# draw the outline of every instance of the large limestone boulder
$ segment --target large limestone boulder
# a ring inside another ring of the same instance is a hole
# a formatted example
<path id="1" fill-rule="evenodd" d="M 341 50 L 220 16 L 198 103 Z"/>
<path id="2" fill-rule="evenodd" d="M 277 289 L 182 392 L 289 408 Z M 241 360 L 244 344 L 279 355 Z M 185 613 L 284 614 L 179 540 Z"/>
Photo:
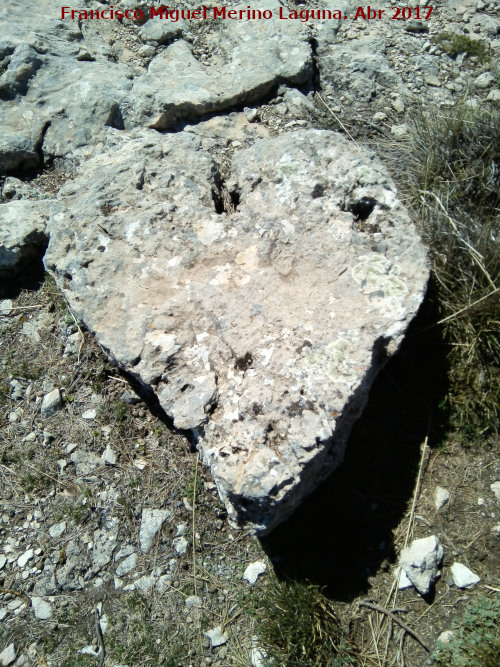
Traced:
<path id="1" fill-rule="evenodd" d="M 428 276 L 425 250 L 389 176 L 376 157 L 328 131 L 301 131 L 259 141 L 235 154 L 224 190 L 214 157 L 215 140 L 192 132 L 162 135 L 148 129 L 129 134 L 110 130 L 101 154 L 83 164 L 74 180 L 64 186 L 47 222 L 50 240 L 45 262 L 76 313 L 122 367 L 155 393 L 177 428 L 193 432 L 204 461 L 210 468 L 233 523 L 264 534 L 285 518 L 341 462 L 350 429 L 363 408 L 376 374 L 399 344 L 422 299 Z M 236 203 L 221 214 L 220 200 Z"/>

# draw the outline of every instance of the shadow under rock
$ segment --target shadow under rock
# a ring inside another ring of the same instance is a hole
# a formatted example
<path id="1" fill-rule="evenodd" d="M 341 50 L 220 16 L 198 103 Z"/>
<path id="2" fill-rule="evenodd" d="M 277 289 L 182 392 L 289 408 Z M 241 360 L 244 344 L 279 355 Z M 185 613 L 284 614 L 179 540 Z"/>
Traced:
<path id="1" fill-rule="evenodd" d="M 308 581 L 326 588 L 325 593 L 334 599 L 348 601 L 367 592 L 370 578 L 381 568 L 391 569 L 394 561 L 393 532 L 405 514 L 414 490 L 421 453 L 421 446 L 427 435 L 429 446 L 438 443 L 446 426 L 445 417 L 439 407 L 447 392 L 447 346 L 443 345 L 432 285 L 418 314 L 410 326 L 400 350 L 386 365 L 373 384 L 366 408 L 354 426 L 348 441 L 344 463 L 312 494 L 306 499 L 293 516 L 260 541 L 272 561 L 278 578 Z"/>

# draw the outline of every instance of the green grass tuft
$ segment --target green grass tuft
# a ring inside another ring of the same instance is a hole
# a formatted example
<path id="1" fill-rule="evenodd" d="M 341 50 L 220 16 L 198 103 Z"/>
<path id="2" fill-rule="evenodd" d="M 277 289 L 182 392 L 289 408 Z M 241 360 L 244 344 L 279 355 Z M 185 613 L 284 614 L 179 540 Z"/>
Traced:
<path id="1" fill-rule="evenodd" d="M 480 597 L 468 605 L 456 635 L 448 645 L 438 643 L 438 648 L 432 657 L 434 664 L 443 667 L 498 667 L 500 663 L 500 596 L 493 599 Z"/>
<path id="2" fill-rule="evenodd" d="M 296 582 L 285 582 L 273 581 L 259 597 L 257 604 L 256 616 L 261 620 L 256 629 L 258 645 L 266 654 L 266 664 L 270 667 L 336 667 L 356 665 L 355 650 L 348 642 L 330 601 L 322 593 L 318 586 Z"/>
<path id="3" fill-rule="evenodd" d="M 457 57 L 460 53 L 465 53 L 470 57 L 476 56 L 481 64 L 490 60 L 490 53 L 487 44 L 482 41 L 472 39 L 466 35 L 462 34 L 443 32 L 433 38 L 433 42 L 445 53 L 453 58 Z"/>

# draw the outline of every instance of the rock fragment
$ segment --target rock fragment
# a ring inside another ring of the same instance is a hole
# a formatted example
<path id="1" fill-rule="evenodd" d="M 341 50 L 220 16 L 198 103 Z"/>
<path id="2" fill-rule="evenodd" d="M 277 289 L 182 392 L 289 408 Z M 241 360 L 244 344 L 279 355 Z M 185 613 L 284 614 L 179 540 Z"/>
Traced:
<path id="1" fill-rule="evenodd" d="M 140 528 L 139 539 L 141 550 L 144 554 L 149 551 L 157 534 L 161 528 L 165 520 L 171 517 L 171 513 L 169 510 L 153 509 L 144 509 L 142 512 L 141 524 Z"/>
<path id="2" fill-rule="evenodd" d="M 450 496 L 450 492 L 442 487 L 438 486 L 435 490 L 434 497 L 434 502 L 436 510 L 438 511 L 444 507 L 448 503 Z"/>
<path id="3" fill-rule="evenodd" d="M 214 628 L 204 633 L 204 636 L 210 640 L 211 647 L 214 648 L 221 646 L 227 643 L 228 637 L 226 633 L 222 631 L 221 625 Z"/>
<path id="4" fill-rule="evenodd" d="M 490 486 L 491 491 L 493 492 L 497 500 L 500 502 L 500 481 L 494 481 Z"/>
<path id="5" fill-rule="evenodd" d="M 53 415 L 57 412 L 62 408 L 62 397 L 59 389 L 56 388 L 44 396 L 42 401 L 41 408 L 41 414 L 43 418 L 47 418 Z"/>
<path id="6" fill-rule="evenodd" d="M 429 593 L 433 584 L 438 576 L 438 568 L 444 555 L 444 551 L 436 536 L 430 536 L 430 537 L 414 540 L 410 546 L 402 550 L 400 556 L 399 563 L 405 572 L 408 578 L 421 595 L 425 595 Z"/>
<path id="7" fill-rule="evenodd" d="M 16 652 L 14 643 L 10 643 L 12 644 L 7 645 L 0 654 L 0 663 L 1 667 L 7 667 L 11 665 L 14 661 L 16 657 Z"/>
<path id="8" fill-rule="evenodd" d="M 480 577 L 473 572 L 468 568 L 462 564 L 455 562 L 451 567 L 451 573 L 455 586 L 461 589 L 467 588 L 471 588 L 481 581 Z"/>
<path id="9" fill-rule="evenodd" d="M 35 616 L 39 620 L 46 620 L 51 618 L 53 611 L 52 606 L 49 602 L 45 601 L 40 597 L 34 596 L 31 600 Z"/>
<path id="10" fill-rule="evenodd" d="M 252 585 L 256 583 L 258 576 L 262 574 L 266 571 L 267 567 L 265 563 L 260 561 L 256 561 L 247 566 L 244 572 L 243 577 L 246 581 Z"/>

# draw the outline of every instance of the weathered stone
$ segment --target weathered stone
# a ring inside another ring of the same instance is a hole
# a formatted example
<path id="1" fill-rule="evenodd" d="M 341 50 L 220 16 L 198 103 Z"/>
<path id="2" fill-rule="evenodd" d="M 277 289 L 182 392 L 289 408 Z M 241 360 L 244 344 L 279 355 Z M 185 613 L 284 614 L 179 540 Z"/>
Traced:
<path id="1" fill-rule="evenodd" d="M 171 516 L 171 512 L 168 510 L 152 509 L 144 509 L 142 512 L 142 516 L 139 537 L 140 546 L 143 553 L 148 552 L 152 545 L 155 537 L 161 528 L 165 520 Z"/>
<path id="2" fill-rule="evenodd" d="M 0 655 L 0 665 L 3 667 L 7 667 L 14 662 L 16 656 L 16 652 L 14 643 L 11 643 L 3 649 Z"/>
<path id="3" fill-rule="evenodd" d="M 135 81 L 130 96 L 130 105 L 125 110 L 125 126 L 130 128 L 142 125 L 158 129 L 165 129 L 181 118 L 200 116 L 207 113 L 225 109 L 241 103 L 250 103 L 261 99 L 279 83 L 304 84 L 313 73 L 311 48 L 303 25 L 296 21 L 283 21 L 278 18 L 279 3 L 275 0 L 255 3 L 252 8 L 273 10 L 273 17 L 268 20 L 224 20 L 211 34 L 212 57 L 209 65 L 205 66 L 195 58 L 187 41 L 179 40 L 174 42 L 152 60 L 146 73 Z M 147 23 L 142 30 L 146 33 L 158 30 Z M 169 82 L 169 85 L 158 86 L 158 80 Z M 246 4 L 236 8 L 246 9 Z"/>
<path id="4" fill-rule="evenodd" d="M 34 596 L 31 600 L 35 616 L 39 620 L 46 620 L 51 618 L 53 612 L 52 605 L 48 602 L 39 597 Z"/>
<path id="5" fill-rule="evenodd" d="M 400 565 L 405 572 L 408 578 L 418 591 L 423 595 L 428 594 L 438 576 L 438 568 L 444 555 L 444 551 L 438 540 L 435 536 L 429 536 L 431 537 L 414 540 L 410 546 L 402 550 L 399 561 Z"/>
<path id="6" fill-rule="evenodd" d="M 110 131 L 106 150 L 83 165 L 75 179 L 64 186 L 49 218 L 50 243 L 45 260 L 74 311 L 122 367 L 155 392 L 177 428 L 193 430 L 233 522 L 264 533 L 289 515 L 307 493 L 341 463 L 348 432 L 364 407 L 371 384 L 387 358 L 397 348 L 422 299 L 428 275 L 425 250 L 384 168 L 372 155 L 327 131 L 301 131 L 258 142 L 234 155 L 226 191 L 238 207 L 224 214 L 218 164 L 206 150 L 215 141 L 188 131 L 164 136 L 146 130 L 129 135 Z"/>
<path id="7" fill-rule="evenodd" d="M 92 452 L 82 451 L 79 450 L 72 453 L 70 457 L 71 462 L 75 465 L 77 475 L 80 476 L 90 475 L 103 464 L 102 459 Z"/>
<path id="8" fill-rule="evenodd" d="M 436 510 L 438 511 L 448 503 L 450 498 L 450 492 L 446 489 L 442 487 L 437 486 L 435 490 L 434 497 L 434 502 Z"/>
<path id="9" fill-rule="evenodd" d="M 133 553 L 121 561 L 119 565 L 116 570 L 116 576 L 121 577 L 125 575 L 130 573 L 135 567 L 137 563 L 137 554 Z"/>
<path id="10" fill-rule="evenodd" d="M 17 200 L 0 205 L 0 278 L 22 270 L 28 262 L 42 255 L 47 243 L 47 237 L 45 233 L 45 224 L 48 217 L 49 201 L 31 201 Z"/>
<path id="11" fill-rule="evenodd" d="M 468 568 L 462 564 L 455 562 L 451 567 L 451 573 L 455 586 L 461 589 L 467 588 L 471 588 L 481 581 L 480 577 L 473 572 Z"/>

